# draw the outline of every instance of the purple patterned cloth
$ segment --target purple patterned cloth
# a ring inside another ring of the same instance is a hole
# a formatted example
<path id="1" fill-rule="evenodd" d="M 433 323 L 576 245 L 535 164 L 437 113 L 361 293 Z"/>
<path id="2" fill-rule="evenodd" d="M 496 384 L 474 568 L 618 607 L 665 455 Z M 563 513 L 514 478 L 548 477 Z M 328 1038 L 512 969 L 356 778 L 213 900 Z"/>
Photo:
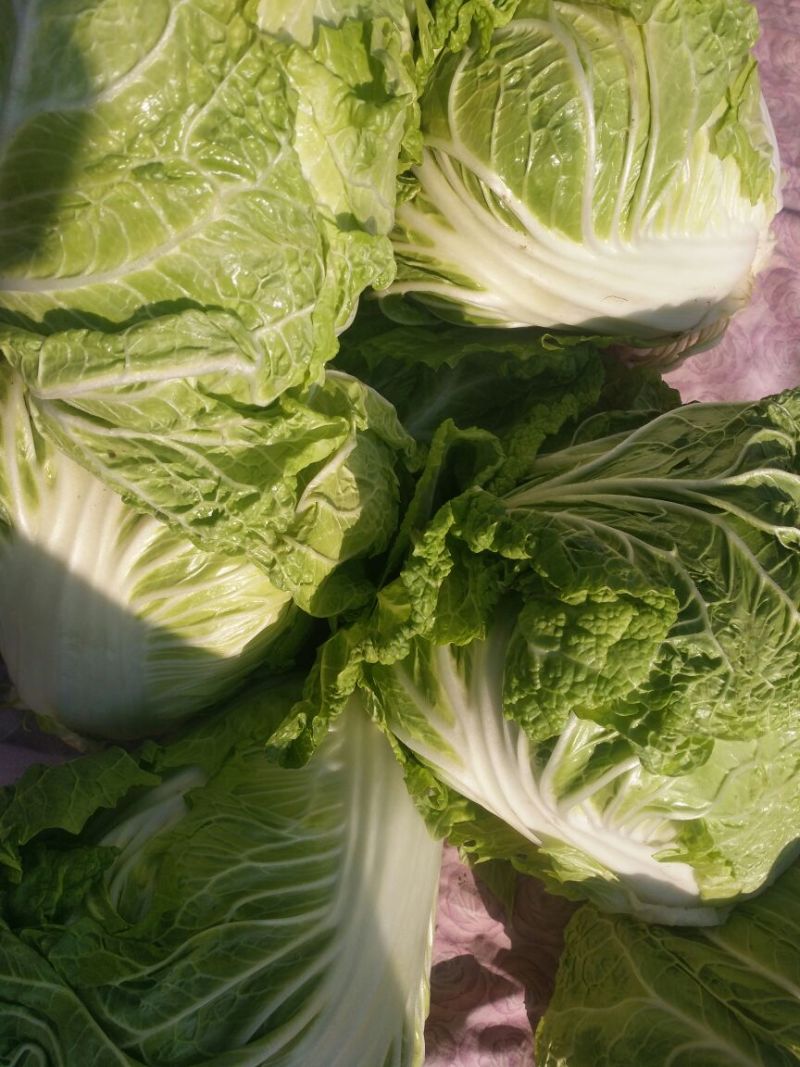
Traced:
<path id="1" fill-rule="evenodd" d="M 427 1067 L 530 1067 L 533 1063 L 533 1029 L 547 1004 L 561 947 L 563 929 L 573 906 L 547 894 L 533 879 L 521 879 L 512 914 L 508 914 L 450 848 L 446 853 L 442 871 L 431 984 L 431 1007 L 427 1030 Z M 735 318 L 722 342 L 710 351 L 690 359 L 668 377 L 685 400 L 752 399 L 800 384 L 800 0 L 756 0 L 764 29 L 757 49 L 763 85 L 780 144 L 784 171 L 784 210 L 776 224 L 777 245 L 771 265 L 756 284 L 751 305 Z M 0 785 L 15 780 L 32 761 L 58 762 L 67 750 L 58 742 L 29 729 L 16 713 L 0 710 Z M 0 676 L 0 709 L 4 682 Z"/>
<path id="2" fill-rule="evenodd" d="M 431 981 L 431 1009 L 426 1029 L 427 1067 L 530 1067 L 533 1061 L 533 1030 L 548 1002 L 562 945 L 563 929 L 574 908 L 569 902 L 549 895 L 534 878 L 521 878 L 510 917 L 489 890 L 483 886 L 470 869 L 461 864 L 454 848 L 445 851 L 439 894 L 439 904 Z"/>

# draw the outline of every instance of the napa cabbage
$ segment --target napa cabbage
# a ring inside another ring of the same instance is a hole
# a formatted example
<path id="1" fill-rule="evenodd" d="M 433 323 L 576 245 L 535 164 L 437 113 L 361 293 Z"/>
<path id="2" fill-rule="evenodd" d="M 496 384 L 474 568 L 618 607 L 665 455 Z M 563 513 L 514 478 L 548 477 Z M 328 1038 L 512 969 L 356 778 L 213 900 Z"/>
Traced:
<path id="1" fill-rule="evenodd" d="M 688 4 L 649 0 L 642 3 L 532 0 L 489 6 L 467 2 L 437 5 L 421 27 L 421 64 L 426 73 L 422 103 L 423 157 L 414 170 L 418 191 L 399 207 L 393 242 L 400 266 L 386 303 L 392 314 L 408 316 L 401 303 L 423 306 L 441 316 L 474 324 L 580 330 L 675 352 L 673 338 L 685 335 L 684 345 L 705 345 L 718 336 L 728 316 L 748 301 L 752 286 L 771 249 L 770 223 L 780 205 L 777 147 L 750 50 L 759 32 L 755 8 L 743 0 Z"/>
<path id="2" fill-rule="evenodd" d="M 369 596 L 372 587 L 361 558 L 380 552 L 393 532 L 398 508 L 397 455 L 390 441 L 402 451 L 405 438 L 388 406 L 352 379 L 337 372 L 305 402 L 287 392 L 273 411 L 244 413 L 226 404 L 208 404 L 200 417 L 183 422 L 173 409 L 145 393 L 118 392 L 88 378 L 31 394 L 20 374 L 0 361 L 0 651 L 23 704 L 67 729 L 99 737 L 126 738 L 158 733 L 224 697 L 257 666 L 269 669 L 287 665 L 310 636 L 307 610 L 328 615 Z M 125 409 L 130 429 L 123 433 L 105 421 L 116 405 Z"/>
<path id="3" fill-rule="evenodd" d="M 0 1056 L 6 1062 L 29 1058 L 54 1067 L 79 1051 L 93 1063 L 121 1065 L 324 1067 L 421 1067 L 433 922 L 441 852 L 409 798 L 389 742 L 354 701 L 305 768 L 288 771 L 267 760 L 265 743 L 292 703 L 296 681 L 269 687 L 257 686 L 172 742 L 127 752 L 113 747 L 54 768 L 35 767 L 0 797 L 0 993 L 4 1006 Z"/>
<path id="4" fill-rule="evenodd" d="M 601 411 L 538 451 L 510 486 L 503 470 L 444 504 L 427 524 L 412 532 L 410 550 L 398 577 L 383 589 L 373 610 L 328 641 L 295 719 L 295 755 L 319 733 L 349 691 L 360 687 L 401 745 L 412 790 L 434 827 L 476 860 L 508 859 L 520 870 L 541 875 L 555 891 L 658 922 L 705 925 L 721 922 L 731 904 L 762 889 L 797 852 L 800 841 L 800 735 L 797 643 L 800 624 L 800 467 L 798 463 L 798 395 L 795 391 L 751 405 L 709 404 L 674 408 L 633 427 Z"/>

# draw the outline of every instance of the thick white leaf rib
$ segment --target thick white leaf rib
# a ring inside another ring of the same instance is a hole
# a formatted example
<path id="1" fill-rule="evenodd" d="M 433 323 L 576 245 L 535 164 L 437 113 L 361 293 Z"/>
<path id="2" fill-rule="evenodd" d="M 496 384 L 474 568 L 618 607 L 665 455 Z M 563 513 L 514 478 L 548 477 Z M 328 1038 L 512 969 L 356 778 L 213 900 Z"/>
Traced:
<path id="1" fill-rule="evenodd" d="M 714 910 L 700 903 L 698 884 L 690 864 L 659 860 L 658 855 L 678 838 L 668 813 L 649 806 L 654 799 L 646 790 L 640 799 L 658 827 L 632 823 L 630 811 L 617 818 L 614 809 L 592 804 L 610 782 L 639 768 L 639 759 L 628 759 L 567 795 L 555 785 L 563 761 L 570 756 L 577 735 L 592 731 L 602 737 L 604 729 L 571 716 L 543 767 L 538 769 L 534 749 L 521 727 L 502 714 L 502 648 L 491 649 L 491 640 L 470 645 L 470 683 L 465 680 L 449 647 L 434 649 L 435 676 L 442 690 L 435 704 L 426 697 L 403 666 L 393 668 L 393 675 L 437 739 L 428 742 L 422 732 L 406 725 L 402 710 L 387 709 L 389 725 L 397 737 L 436 772 L 446 784 L 493 813 L 535 845 L 551 838 L 577 849 L 612 880 L 620 879 L 638 914 L 660 921 L 694 922 L 700 925 L 719 921 Z"/>
<path id="2" fill-rule="evenodd" d="M 243 557 L 232 558 L 206 553 L 156 518 L 135 512 L 108 485 L 45 441 L 35 429 L 27 406 L 29 399 L 18 376 L 7 372 L 2 379 L 0 497 L 10 525 L 0 533 L 0 650 L 23 700 L 35 711 L 80 732 L 116 737 L 140 736 L 160 729 L 206 704 L 250 669 L 275 637 L 297 618 L 289 594 L 277 590 L 263 573 Z"/>
<path id="3" fill-rule="evenodd" d="M 271 1067 L 421 1067 L 423 1030 L 441 844 L 431 839 L 410 798 L 388 741 L 355 702 L 344 711 L 309 764 L 299 770 L 284 770 L 257 753 L 238 789 L 197 780 L 191 768 L 146 797 L 146 807 L 123 820 L 102 841 L 125 849 L 108 876 L 119 909 L 138 908 L 143 876 L 153 869 L 148 850 L 188 845 L 180 840 L 182 816 L 201 823 L 187 828 L 202 867 L 213 870 L 211 878 L 190 872 L 179 907 L 171 915 L 170 939 L 179 943 L 156 962 L 132 963 L 112 988 L 85 991 L 95 1016 L 113 1026 L 121 1047 L 135 1057 L 168 1051 L 192 1018 L 215 1016 L 235 1001 L 237 1021 L 214 1064 L 237 1067 L 270 1063 Z M 209 953 L 219 960 L 227 952 L 234 963 L 228 974 L 203 964 Z M 162 1005 L 158 991 L 183 988 L 193 992 Z M 196 926 L 210 903 L 220 917 L 210 925 Z M 195 1062 L 208 1063 L 199 1037 Z M 203 789 L 211 798 L 205 815 Z M 191 787 L 190 808 L 182 795 Z"/>
<path id="4" fill-rule="evenodd" d="M 653 334 L 698 327 L 706 321 L 701 310 L 730 296 L 731 309 L 742 302 L 750 283 L 741 289 L 742 263 L 754 261 L 760 238 L 751 225 L 733 223 L 726 233 L 644 234 L 635 242 L 619 239 L 615 247 L 609 242 L 594 247 L 591 235 L 581 245 L 547 229 L 483 165 L 465 161 L 456 150 L 444 151 L 432 137 L 416 175 L 425 189 L 425 210 L 412 200 L 398 207 L 400 231 L 394 242 L 397 252 L 408 261 L 430 266 L 446 280 L 416 278 L 414 270 L 402 273 L 388 289 L 393 293 L 434 293 L 455 304 L 460 301 L 487 316 L 486 322 L 508 326 L 610 326 L 613 316 L 629 330 L 648 328 Z M 503 225 L 479 204 L 455 172 L 450 155 L 471 168 L 524 225 L 530 237 Z M 474 248 L 481 247 L 481 256 L 475 259 Z M 462 282 L 468 276 L 471 288 Z"/>
<path id="5" fill-rule="evenodd" d="M 416 171 L 419 195 L 400 205 L 394 239 L 401 269 L 389 292 L 413 296 L 443 314 L 479 324 L 574 328 L 647 339 L 701 330 L 733 313 L 748 300 L 754 273 L 762 268 L 771 240 L 767 231 L 780 199 L 766 195 L 754 203 L 742 193 L 741 165 L 732 155 L 722 160 L 714 150 L 713 127 L 726 108 L 724 92 L 710 117 L 700 110 L 713 76 L 699 66 L 698 57 L 708 62 L 705 45 L 689 41 L 689 19 L 705 15 L 658 8 L 640 27 L 626 15 L 574 4 L 550 4 L 547 20 L 520 15 L 494 32 L 489 60 L 467 47 L 458 59 L 434 70 L 428 108 L 423 98 L 424 157 Z M 536 109 L 536 93 L 542 93 L 537 122 L 548 113 L 547 93 L 567 87 L 570 112 L 563 121 L 570 134 L 541 165 L 554 167 L 552 188 L 542 189 L 520 176 L 537 170 L 531 158 L 540 129 L 534 121 L 528 129 L 526 107 Z M 514 43 L 522 50 L 527 40 L 531 60 L 545 45 L 555 50 L 552 62 L 529 82 L 529 97 L 517 109 L 508 107 L 506 77 L 518 84 Z M 678 128 L 663 129 L 675 87 L 667 84 L 665 50 L 678 48 L 685 73 Z M 499 83 L 492 122 L 487 121 L 486 146 L 477 145 L 471 126 L 472 96 L 480 89 L 482 109 L 489 107 L 491 78 Z M 624 70 L 627 81 L 626 103 L 615 91 L 616 107 L 628 110 L 623 130 L 612 128 L 600 97 L 616 87 Z M 769 121 L 747 131 L 758 151 L 771 151 L 778 170 Z M 560 201 L 571 180 L 577 202 L 571 223 Z M 737 62 L 730 42 L 718 63 L 732 76 Z M 615 83 L 600 55 L 615 62 Z M 527 168 L 519 146 L 527 134 Z M 618 189 L 606 205 L 610 180 Z"/>

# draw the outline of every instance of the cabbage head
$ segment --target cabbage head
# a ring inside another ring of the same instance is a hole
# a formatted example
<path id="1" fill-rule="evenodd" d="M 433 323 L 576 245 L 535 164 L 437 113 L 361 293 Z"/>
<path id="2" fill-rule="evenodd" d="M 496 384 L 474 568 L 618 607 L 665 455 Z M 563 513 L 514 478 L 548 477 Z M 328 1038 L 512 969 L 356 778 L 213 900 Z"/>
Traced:
<path id="1" fill-rule="evenodd" d="M 418 193 L 399 208 L 394 243 L 401 268 L 390 292 L 446 317 L 473 324 L 570 329 L 617 337 L 646 346 L 668 345 L 667 339 L 686 334 L 685 344 L 701 345 L 718 334 L 728 316 L 747 301 L 755 277 L 770 249 L 769 225 L 779 205 L 777 148 L 750 49 L 758 33 L 756 10 L 744 0 L 709 0 L 703 3 L 521 0 L 509 22 L 509 4 L 496 12 L 497 25 L 490 34 L 468 1 L 459 21 L 449 5 L 441 5 L 439 53 L 422 96 L 423 159 L 415 171 Z M 465 42 L 463 30 L 447 38 L 443 24 L 467 25 L 473 15 L 481 26 Z"/>
<path id="2" fill-rule="evenodd" d="M 278 666 L 288 661 L 308 631 L 307 616 L 247 556 L 205 551 L 164 521 L 133 508 L 101 480 L 51 444 L 35 427 L 20 379 L 0 363 L 0 430 L 4 447 L 0 452 L 0 652 L 22 703 L 62 729 L 97 737 L 127 739 L 160 733 L 214 703 L 238 686 L 257 665 Z"/>
<path id="3" fill-rule="evenodd" d="M 434 827 L 478 861 L 499 858 L 545 878 L 554 891 L 658 922 L 701 925 L 719 923 L 732 903 L 763 888 L 796 853 L 800 842 L 800 801 L 796 787 L 800 764 L 800 525 L 799 394 L 795 391 L 751 405 L 707 404 L 675 408 L 632 428 L 607 411 L 585 420 L 566 444 L 534 456 L 512 486 L 503 474 L 450 500 L 411 539 L 413 545 L 397 578 L 383 589 L 372 612 L 328 641 L 296 722 L 315 738 L 350 689 L 360 686 L 405 753 L 408 783 Z"/>
<path id="4" fill-rule="evenodd" d="M 95 736 L 126 738 L 151 735 L 218 701 L 260 663 L 269 668 L 285 665 L 308 636 L 308 612 L 326 615 L 369 597 L 372 587 L 364 558 L 382 552 L 393 532 L 398 509 L 397 452 L 409 444 L 388 405 L 350 377 L 336 371 L 303 399 L 289 391 L 267 410 L 245 410 L 206 396 L 203 405 L 180 403 L 193 394 L 173 381 L 114 388 L 115 371 L 106 357 L 106 373 L 94 378 L 58 355 L 86 351 L 67 334 L 51 338 L 31 361 L 31 391 L 24 376 L 0 358 L 0 651 L 24 704 L 68 729 Z M 122 345 L 119 374 L 131 371 L 131 347 Z"/>

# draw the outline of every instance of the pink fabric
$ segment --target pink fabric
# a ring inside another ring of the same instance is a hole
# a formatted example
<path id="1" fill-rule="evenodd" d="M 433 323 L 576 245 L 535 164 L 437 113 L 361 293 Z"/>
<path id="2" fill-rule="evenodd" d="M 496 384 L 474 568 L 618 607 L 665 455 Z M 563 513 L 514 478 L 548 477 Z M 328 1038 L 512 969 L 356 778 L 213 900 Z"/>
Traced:
<path id="1" fill-rule="evenodd" d="M 523 879 L 510 917 L 450 850 L 446 857 L 442 874 L 431 989 L 431 1008 L 427 1031 L 427 1067 L 533 1067 L 533 1031 L 547 1003 L 570 905 L 547 895 L 533 879 Z M 751 304 L 734 319 L 719 346 L 692 358 L 667 377 L 686 401 L 748 400 L 800 385 L 800 0 L 756 0 L 762 24 L 762 37 L 757 48 L 763 86 L 777 134 L 784 171 L 784 210 L 776 222 L 776 249 L 768 269 L 757 282 Z"/>
<path id="2" fill-rule="evenodd" d="M 550 995 L 564 927 L 573 907 L 565 902 L 547 895 L 533 879 L 522 879 L 512 914 L 507 916 L 487 888 L 481 888 L 472 873 L 459 862 L 454 850 L 447 850 L 442 871 L 427 1038 L 426 1067 L 531 1067 L 533 1060 L 533 1031 Z M 722 342 L 713 350 L 691 359 L 668 377 L 686 400 L 752 399 L 800 384 L 800 0 L 757 0 L 764 33 L 758 47 L 762 80 L 779 141 L 785 173 L 784 193 L 785 209 L 776 225 L 777 247 L 770 267 L 758 282 L 751 305 L 734 320 Z M 56 761 L 64 751 L 58 743 L 25 730 L 12 713 L 0 713 L 0 785 L 15 780 L 32 761 Z"/>
<path id="3" fill-rule="evenodd" d="M 460 863 L 456 851 L 450 847 L 445 854 L 440 885 L 439 905 L 431 982 L 431 1009 L 426 1029 L 427 1067 L 530 1067 L 533 1061 L 533 1028 L 547 1005 L 561 948 L 563 929 L 575 906 L 562 899 L 549 896 L 534 878 L 520 878 L 511 917 L 506 917 L 504 909 L 469 869 Z"/>

